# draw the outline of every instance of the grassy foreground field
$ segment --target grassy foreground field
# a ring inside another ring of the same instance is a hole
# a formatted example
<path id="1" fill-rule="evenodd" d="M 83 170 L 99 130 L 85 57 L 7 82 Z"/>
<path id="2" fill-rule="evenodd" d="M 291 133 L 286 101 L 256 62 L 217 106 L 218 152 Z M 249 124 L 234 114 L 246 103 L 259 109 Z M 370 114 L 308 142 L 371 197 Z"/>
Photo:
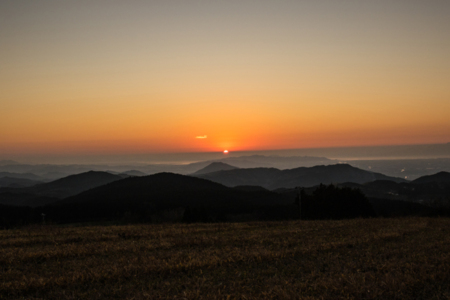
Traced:
<path id="1" fill-rule="evenodd" d="M 363 219 L 340 221 L 303 221 L 220 224 L 99 226 L 77 227 L 40 226 L 21 229 L 0 231 L 0 299 L 229 299 L 446 299 L 450 299 L 450 219 L 407 218 L 403 219 Z"/>

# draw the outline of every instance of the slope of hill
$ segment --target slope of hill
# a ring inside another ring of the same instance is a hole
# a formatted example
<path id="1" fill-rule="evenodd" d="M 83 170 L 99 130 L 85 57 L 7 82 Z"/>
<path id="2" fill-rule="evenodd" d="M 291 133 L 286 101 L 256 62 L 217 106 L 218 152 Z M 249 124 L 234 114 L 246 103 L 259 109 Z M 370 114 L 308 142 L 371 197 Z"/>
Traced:
<path id="1" fill-rule="evenodd" d="M 238 168 L 222 162 L 214 162 L 192 174 L 193 175 L 198 175 L 215 172 L 222 171 L 224 171 L 238 169 Z"/>
<path id="2" fill-rule="evenodd" d="M 38 184 L 31 187 L 19 188 L 0 188 L 0 204 L 10 205 L 31 206 L 33 207 L 54 202 L 62 198 L 69 197 L 90 189 L 96 187 L 121 179 L 123 177 L 105 172 L 97 172 L 91 171 L 89 172 L 69 176 L 47 183 Z"/>
<path id="3" fill-rule="evenodd" d="M 32 192 L 39 195 L 43 195 L 51 197 L 63 198 L 75 195 L 84 191 L 115 181 L 122 179 L 122 176 L 114 175 L 106 172 L 92 171 L 83 173 L 69 176 L 47 183 L 43 184 L 30 188 L 30 192 Z"/>
<path id="4" fill-rule="evenodd" d="M 405 182 L 405 180 L 400 178 L 389 177 L 382 174 L 365 171 L 351 166 L 347 164 L 336 164 L 338 165 L 321 166 L 317 166 L 309 168 L 304 167 L 286 170 L 280 170 L 272 168 L 237 169 L 233 170 L 216 172 L 212 173 L 197 175 L 197 177 L 208 179 L 231 187 L 243 185 L 258 185 L 271 190 L 279 188 L 306 187 L 310 187 L 321 184 L 326 184 L 347 182 L 362 183 L 378 180 L 390 180 L 396 182 Z"/>
<path id="5" fill-rule="evenodd" d="M 33 186 L 37 184 L 42 184 L 42 182 L 40 181 L 32 180 L 23 178 L 5 177 L 0 177 L 0 187 L 9 187 L 20 188 Z"/>
<path id="6" fill-rule="evenodd" d="M 448 172 L 440 172 L 433 175 L 423 176 L 411 182 L 418 184 L 429 183 L 433 182 L 444 183 L 450 183 L 450 173 Z"/>
<path id="7" fill-rule="evenodd" d="M 43 181 L 43 178 L 39 176 L 32 173 L 22 173 L 4 172 L 0 172 L 0 178 L 4 177 L 15 178 L 25 179 L 37 181 Z"/>

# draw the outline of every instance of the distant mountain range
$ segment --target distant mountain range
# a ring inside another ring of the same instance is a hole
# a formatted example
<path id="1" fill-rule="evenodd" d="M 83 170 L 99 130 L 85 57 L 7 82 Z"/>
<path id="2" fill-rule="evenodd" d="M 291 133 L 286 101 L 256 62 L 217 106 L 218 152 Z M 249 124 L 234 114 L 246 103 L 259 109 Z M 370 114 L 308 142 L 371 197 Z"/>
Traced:
<path id="1" fill-rule="evenodd" d="M 338 162 L 337 160 L 332 160 L 324 157 L 302 156 L 278 156 L 250 155 L 252 156 L 228 157 L 220 160 L 219 162 L 225 163 L 239 168 L 261 168 L 259 167 L 267 168 L 290 169 L 300 167 L 310 167 L 320 165 L 327 165 L 334 164 Z"/>
<path id="2" fill-rule="evenodd" d="M 450 183 L 442 180 L 449 174 L 436 174 L 430 177 L 418 179 L 416 183 L 361 170 L 344 164 L 337 165 L 281 170 L 272 168 L 234 169 L 191 176 L 168 173 L 160 173 L 153 175 L 124 177 L 108 173 L 92 171 L 70 176 L 51 182 L 25 188 L 0 188 L 0 222 L 13 222 L 18 218 L 26 218 L 39 222 L 43 219 L 40 214 L 45 213 L 47 220 L 59 223 L 90 221 L 120 220 L 153 222 L 168 221 L 199 221 L 268 220 L 294 218 L 299 210 L 294 204 L 299 191 L 293 187 L 304 187 L 307 193 L 312 193 L 318 184 L 334 183 L 342 187 L 358 188 L 369 198 L 378 215 L 388 216 L 415 215 L 429 215 L 436 214 L 439 207 L 449 207 Z M 210 177 L 226 181 L 232 188 L 210 180 Z M 214 164 L 211 169 L 229 166 Z M 28 205 L 35 208 L 22 208 Z M 6 207 L 1 205 L 15 205 Z"/>
<path id="3" fill-rule="evenodd" d="M 249 155 L 235 157 L 232 155 L 216 159 L 196 162 L 187 164 L 151 164 L 139 163 L 127 165 L 107 165 L 95 164 L 79 165 L 75 164 L 67 165 L 61 165 L 39 164 L 35 165 L 27 164 L 22 164 L 11 161 L 4 161 L 6 164 L 0 164 L 0 172 L 7 172 L 17 174 L 23 174 L 28 173 L 40 178 L 19 177 L 34 180 L 48 182 L 74 174 L 78 174 L 92 170 L 95 171 L 104 171 L 119 175 L 143 176 L 163 172 L 169 172 L 188 175 L 196 172 L 214 162 L 218 162 L 230 165 L 239 168 L 276 168 L 281 170 L 294 169 L 300 167 L 311 167 L 319 165 L 330 165 L 340 163 L 347 163 L 357 168 L 371 172 L 381 173 L 393 177 L 400 177 L 409 180 L 413 180 L 425 175 L 430 175 L 441 171 L 450 172 L 450 158 L 423 159 L 359 160 L 336 160 L 323 157 L 303 156 Z M 2 177 L 17 177 L 13 176 L 3 175 Z M 201 155 L 197 157 L 201 160 Z"/>
<path id="4" fill-rule="evenodd" d="M 401 178 L 390 177 L 379 173 L 375 173 L 359 169 L 346 164 L 336 164 L 338 165 L 318 166 L 308 168 L 304 167 L 286 170 L 281 170 L 273 168 L 261 168 L 237 169 L 220 171 L 204 174 L 195 175 L 195 176 L 217 182 L 229 187 L 242 186 L 260 186 L 270 190 L 281 188 L 306 187 L 311 187 L 321 184 L 341 183 L 345 182 L 364 183 L 377 180 L 389 180 L 395 182 L 407 182 Z"/>
<path id="5" fill-rule="evenodd" d="M 222 162 L 214 162 L 203 168 L 201 169 L 192 174 L 193 175 L 199 175 L 216 172 L 221 171 L 226 171 L 231 170 L 238 169 L 238 168 Z"/>
<path id="6" fill-rule="evenodd" d="M 420 205 L 425 203 L 431 207 L 450 207 L 450 186 L 449 173 L 443 172 L 423 177 L 411 182 L 405 180 L 359 169 L 346 164 L 297 168 L 286 170 L 271 168 L 238 168 L 221 162 L 213 162 L 189 176 L 168 173 L 140 176 L 140 171 L 132 171 L 116 174 L 105 172 L 91 171 L 65 177 L 51 182 L 22 187 L 25 184 L 31 184 L 36 182 L 28 179 L 4 177 L 0 178 L 9 187 L 0 187 L 0 205 L 29 206 L 54 216 L 59 223 L 68 220 L 94 219 L 99 221 L 102 217 L 109 219 L 124 215 L 127 211 L 143 220 L 157 211 L 160 216 L 173 213 L 176 207 L 184 209 L 196 207 L 190 214 L 203 214 L 195 209 L 206 209 L 216 216 L 221 214 L 234 215 L 244 213 L 259 215 L 256 219 L 265 218 L 272 219 L 278 212 L 275 206 L 284 211 L 281 215 L 288 216 L 293 204 L 298 191 L 295 187 L 305 188 L 311 193 L 318 184 L 336 184 L 340 186 L 360 189 L 370 200 L 380 215 L 392 216 L 392 211 L 397 215 L 419 214 L 421 209 L 428 215 L 434 210 Z"/>
<path id="7" fill-rule="evenodd" d="M 396 196 L 400 190 L 409 190 L 410 185 L 402 185 L 406 180 L 399 178 L 389 177 L 382 174 L 365 171 L 343 164 L 286 170 L 280 170 L 273 168 L 238 169 L 232 166 L 222 163 L 213 163 L 198 171 L 194 176 L 199 178 L 206 179 L 243 191 L 262 191 L 263 189 L 272 190 L 297 187 L 312 187 L 321 184 L 345 184 L 352 187 L 361 189 L 367 196 L 397 200 L 407 199 L 404 196 Z M 84 173 L 73 175 L 51 182 L 33 185 L 38 182 L 28 180 L 3 178 L 0 181 L 0 204 L 36 206 L 54 202 L 80 193 L 131 176 L 122 174 L 112 174 L 105 172 L 90 171 Z M 449 173 L 439 173 L 434 176 L 418 179 L 413 183 L 419 183 L 425 180 L 440 181 L 447 177 Z M 141 174 L 132 170 L 131 174 Z M 443 192 L 438 189 L 438 193 Z M 209 173 L 206 171 L 214 171 Z"/>
<path id="8" fill-rule="evenodd" d="M 303 166 L 307 167 L 322 164 L 330 164 L 338 162 L 322 157 L 296 156 L 287 157 L 277 156 L 249 155 L 251 156 L 229 157 L 220 159 L 203 161 L 187 164 L 147 164 L 125 165 L 79 165 L 75 164 L 71 165 L 30 164 L 8 163 L 13 161 L 5 161 L 5 164 L 0 164 L 0 172 L 27 173 L 32 173 L 40 177 L 42 181 L 55 180 L 70 175 L 86 172 L 91 170 L 98 171 L 110 171 L 118 174 L 123 173 L 134 176 L 142 176 L 164 172 L 171 172 L 181 174 L 191 174 L 205 167 L 214 162 L 220 162 L 232 165 L 239 168 L 270 167 L 275 167 L 281 169 L 288 169 Z M 138 174 L 134 172 L 142 172 L 143 174 Z"/>

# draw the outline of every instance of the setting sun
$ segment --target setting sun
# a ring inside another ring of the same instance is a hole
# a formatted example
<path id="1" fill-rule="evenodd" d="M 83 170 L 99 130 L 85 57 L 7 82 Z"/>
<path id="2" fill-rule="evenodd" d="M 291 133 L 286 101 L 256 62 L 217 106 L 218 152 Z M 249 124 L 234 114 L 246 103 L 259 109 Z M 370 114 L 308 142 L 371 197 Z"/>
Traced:
<path id="1" fill-rule="evenodd" d="M 228 154 L 229 151 L 228 150 L 224 150 L 223 152 L 224 154 Z"/>

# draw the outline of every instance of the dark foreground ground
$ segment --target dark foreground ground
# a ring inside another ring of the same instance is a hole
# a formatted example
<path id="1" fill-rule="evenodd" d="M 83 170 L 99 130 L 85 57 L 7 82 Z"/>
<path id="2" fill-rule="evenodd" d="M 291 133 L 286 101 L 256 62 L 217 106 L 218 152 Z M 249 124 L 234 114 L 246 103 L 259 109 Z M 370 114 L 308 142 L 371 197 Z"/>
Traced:
<path id="1" fill-rule="evenodd" d="M 362 219 L 342 221 L 301 221 L 257 223 L 171 225 L 147 225 L 70 227 L 42 226 L 0 231 L 0 299 L 229 299 L 446 299 L 450 299 L 450 219 L 406 218 L 402 219 Z"/>

